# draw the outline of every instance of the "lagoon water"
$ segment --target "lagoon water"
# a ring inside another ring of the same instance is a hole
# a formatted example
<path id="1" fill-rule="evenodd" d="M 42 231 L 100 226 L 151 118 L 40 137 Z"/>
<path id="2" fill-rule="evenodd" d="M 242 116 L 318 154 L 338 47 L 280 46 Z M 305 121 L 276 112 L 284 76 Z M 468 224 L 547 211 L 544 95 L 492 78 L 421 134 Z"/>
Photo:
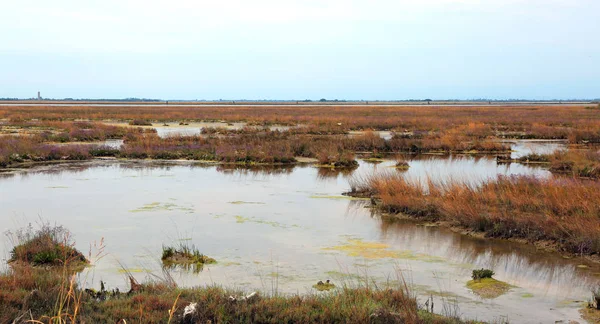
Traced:
<path id="1" fill-rule="evenodd" d="M 557 254 L 537 251 L 532 246 L 499 240 L 487 240 L 464 236 L 442 228 L 417 225 L 413 222 L 384 220 L 367 208 L 369 201 L 353 199 L 340 195 L 349 189 L 348 179 L 380 172 L 401 172 L 391 167 L 392 161 L 375 164 L 362 162 L 354 172 L 339 173 L 308 166 L 277 168 L 243 168 L 176 162 L 91 161 L 87 162 L 38 167 L 26 171 L 0 175 L 0 227 L 3 231 L 16 229 L 42 220 L 66 226 L 72 232 L 78 248 L 85 252 L 103 239 L 106 254 L 79 277 L 82 283 L 98 288 L 100 279 L 107 282 L 107 286 L 128 289 L 122 267 L 127 268 L 139 281 L 161 275 L 160 255 L 163 245 L 192 244 L 218 261 L 197 273 L 181 269 L 169 270 L 180 286 L 189 286 L 217 284 L 250 292 L 256 290 L 266 293 L 317 293 L 312 287 L 317 281 L 331 279 L 337 286 L 376 281 L 379 285 L 392 284 L 402 275 L 412 286 L 420 302 L 433 295 L 438 314 L 450 310 L 470 319 L 497 320 L 526 323 L 579 320 L 578 310 L 589 295 L 589 287 L 600 282 L 598 266 L 577 258 L 566 259 Z M 545 169 L 516 164 L 497 165 L 494 159 L 466 157 L 426 157 L 410 160 L 410 169 L 402 174 L 411 179 L 456 179 L 474 182 L 512 175 L 552 176 Z M 495 299 L 483 299 L 473 294 L 465 286 L 474 268 L 493 268 L 497 278 L 514 286 L 508 293 Z M 0 252 L 7 258 L 12 245 L 6 235 L 0 242 Z"/>

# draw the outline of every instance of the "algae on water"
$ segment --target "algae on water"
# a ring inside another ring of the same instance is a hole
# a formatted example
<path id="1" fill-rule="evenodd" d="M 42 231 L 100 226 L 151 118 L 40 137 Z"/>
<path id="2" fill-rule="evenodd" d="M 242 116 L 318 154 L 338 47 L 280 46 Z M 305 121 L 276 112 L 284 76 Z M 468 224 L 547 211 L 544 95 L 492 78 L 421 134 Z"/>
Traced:
<path id="1" fill-rule="evenodd" d="M 265 204 L 264 202 L 260 202 L 244 201 L 231 201 L 227 203 L 232 204 L 256 204 L 260 205 Z"/>
<path id="2" fill-rule="evenodd" d="M 276 228 L 280 228 L 285 229 L 293 227 L 300 227 L 296 224 L 294 224 L 290 226 L 277 222 L 273 221 L 270 221 L 254 217 L 246 217 L 238 215 L 234 216 L 236 220 L 236 223 L 243 224 L 248 222 L 252 223 L 269 225 Z"/>
<path id="3" fill-rule="evenodd" d="M 167 203 L 153 202 L 144 205 L 141 207 L 129 211 L 133 213 L 145 212 L 168 211 L 182 211 L 188 213 L 193 213 L 195 208 L 182 206 L 174 203 Z"/>
<path id="4" fill-rule="evenodd" d="M 496 298 L 508 292 L 512 286 L 507 283 L 491 278 L 484 278 L 477 280 L 471 280 L 467 282 L 467 288 L 473 291 L 473 293 L 483 298 L 490 299 Z"/>
<path id="5" fill-rule="evenodd" d="M 323 248 L 323 250 L 338 251 L 343 252 L 350 256 L 357 257 L 361 257 L 370 259 L 389 258 L 398 258 L 402 256 L 402 252 L 391 250 L 389 249 L 389 245 L 383 243 L 371 242 L 366 242 L 360 239 L 348 239 L 346 243 L 341 245 L 331 247 Z"/>
<path id="6" fill-rule="evenodd" d="M 356 257 L 360 257 L 368 259 L 382 259 L 386 258 L 405 259 L 428 262 L 445 262 L 444 258 L 423 254 L 416 254 L 410 251 L 401 251 L 390 249 L 390 245 L 383 243 L 364 241 L 358 238 L 347 238 L 346 243 L 337 246 L 322 248 L 326 251 L 337 251 L 346 253 L 349 256 Z"/>

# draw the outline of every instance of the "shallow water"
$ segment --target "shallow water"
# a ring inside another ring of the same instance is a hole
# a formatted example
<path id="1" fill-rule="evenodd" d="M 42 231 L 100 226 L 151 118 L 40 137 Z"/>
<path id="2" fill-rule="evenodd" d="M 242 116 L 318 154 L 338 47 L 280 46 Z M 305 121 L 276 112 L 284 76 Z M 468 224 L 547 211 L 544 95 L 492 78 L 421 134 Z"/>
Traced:
<path id="1" fill-rule="evenodd" d="M 159 261 L 162 244 L 191 243 L 219 262 L 196 274 L 177 269 L 171 273 L 181 286 L 190 286 L 214 283 L 250 291 L 297 293 L 313 292 L 312 285 L 319 280 L 331 279 L 335 284 L 355 284 L 367 278 L 381 283 L 397 280 L 397 268 L 413 286 L 421 302 L 433 294 L 437 312 L 443 312 L 442 305 L 457 305 L 464 317 L 485 320 L 505 318 L 516 323 L 579 319 L 577 308 L 589 294 L 588 287 L 599 281 L 600 268 L 581 259 L 565 259 L 558 255 L 538 252 L 529 246 L 497 240 L 485 240 L 468 237 L 435 227 L 419 226 L 407 221 L 384 221 L 365 207 L 369 202 L 341 196 L 349 187 L 347 182 L 350 177 L 382 172 L 401 172 L 391 168 L 392 161 L 375 164 L 362 163 L 354 172 L 336 172 L 312 167 L 246 168 L 215 166 L 195 166 L 191 163 L 169 163 L 93 161 L 35 168 L 27 172 L 0 175 L 0 228 L 7 230 L 18 228 L 42 219 L 65 226 L 73 232 L 78 248 L 86 253 L 92 244 L 104 238 L 106 255 L 80 279 L 98 288 L 100 279 L 106 281 L 109 287 L 127 288 L 120 264 L 126 267 L 140 280 L 161 272 Z M 411 168 L 403 174 L 412 179 L 453 177 L 458 173 L 464 179 L 492 179 L 500 175 L 516 174 L 550 176 L 546 170 L 516 164 L 496 166 L 494 159 L 466 157 L 429 157 L 410 161 Z M 482 267 L 494 269 L 497 278 L 515 286 L 509 293 L 494 300 L 486 300 L 473 295 L 465 286 L 473 269 Z M 0 251 L 8 255 L 10 241 L 5 237 L 0 243 Z"/>
<path id="2" fill-rule="evenodd" d="M 171 136 L 189 136 L 200 135 L 203 128 L 223 128 L 233 130 L 240 129 L 244 127 L 259 128 L 263 128 L 263 126 L 249 125 L 244 122 L 237 122 L 233 123 L 223 122 L 191 122 L 186 125 L 179 125 L 179 123 L 155 123 L 151 126 L 131 126 L 132 127 L 138 127 L 150 129 L 155 129 L 159 137 L 164 138 Z M 274 130 L 285 131 L 290 129 L 293 126 L 275 125 L 270 125 L 267 129 Z M 106 124 L 124 127 L 131 127 L 126 122 L 105 122 Z"/>
<path id="3" fill-rule="evenodd" d="M 375 134 L 376 134 L 380 137 L 386 140 L 393 138 L 394 133 L 391 131 L 370 131 Z M 364 135 L 367 132 L 363 131 L 350 131 L 348 134 L 349 137 L 356 137 Z"/>
<path id="4" fill-rule="evenodd" d="M 510 144 L 512 149 L 511 156 L 512 159 L 517 159 L 523 156 L 530 154 L 551 154 L 557 151 L 567 149 L 567 140 L 512 140 L 510 141 L 504 141 L 504 143 Z"/>

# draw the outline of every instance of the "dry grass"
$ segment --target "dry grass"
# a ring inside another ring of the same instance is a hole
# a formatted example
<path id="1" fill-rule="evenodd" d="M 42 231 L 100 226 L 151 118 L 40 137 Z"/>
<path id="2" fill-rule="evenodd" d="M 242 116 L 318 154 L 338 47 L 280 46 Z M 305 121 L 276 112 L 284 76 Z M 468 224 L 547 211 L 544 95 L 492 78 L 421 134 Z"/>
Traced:
<path id="1" fill-rule="evenodd" d="M 464 323 L 460 319 L 435 315 L 419 309 L 416 299 L 403 280 L 379 288 L 372 285 L 351 287 L 344 285 L 340 289 L 324 293 L 316 293 L 287 295 L 275 294 L 271 296 L 256 294 L 253 298 L 232 300 L 230 296 L 245 296 L 244 292 L 212 286 L 181 289 L 164 281 L 157 281 L 136 286 L 130 293 L 107 294 L 100 298 L 84 293 L 75 283 L 72 275 L 59 271 L 53 271 L 28 266 L 11 269 L 0 274 L 0 323 L 22 322 L 43 323 L 113 323 L 121 322 L 136 323 L 309 323 Z M 196 302 L 196 311 L 189 315 L 184 316 L 185 307 Z"/>
<path id="2" fill-rule="evenodd" d="M 127 127 L 120 127 L 99 122 L 70 121 L 28 120 L 19 120 L 10 120 L 0 124 L 0 129 L 5 128 L 13 131 L 17 131 L 23 135 L 37 135 L 40 140 L 47 142 L 82 142 L 101 141 L 109 139 L 120 139 L 130 132 L 142 132 L 142 129 L 138 129 Z"/>
<path id="3" fill-rule="evenodd" d="M 585 151 L 569 150 L 570 151 L 558 152 L 547 157 L 550 163 L 550 170 L 554 172 L 570 174 L 574 176 L 597 179 L 600 178 L 600 151 L 586 150 Z"/>
<path id="4" fill-rule="evenodd" d="M 117 290 L 108 291 L 102 281 L 100 291 L 79 287 L 71 265 L 78 258 L 66 258 L 59 266 L 41 267 L 28 263 L 12 263 L 9 269 L 0 273 L 0 323 L 205 323 L 395 323 L 463 323 L 459 318 L 438 316 L 420 309 L 416 299 L 398 269 L 395 280 L 381 285 L 360 281 L 355 284 L 343 283 L 340 287 L 326 293 L 283 295 L 273 292 L 271 296 L 254 292 L 246 297 L 244 292 L 212 286 L 178 289 L 173 279 L 166 270 L 150 282 L 140 284 L 127 272 L 131 286 L 130 292 L 122 293 Z M 55 246 L 70 241 L 70 236 L 64 228 L 45 225 L 38 231 L 28 228 L 11 234 L 17 244 L 15 249 L 31 246 L 31 241 L 37 241 L 39 237 L 51 236 Z M 89 259 L 98 260 L 105 256 L 102 240 L 97 247 L 97 254 Z M 196 304 L 194 311 L 185 315 L 185 307 Z M 85 283 L 87 278 L 79 278 Z"/>
<path id="5" fill-rule="evenodd" d="M 301 295 L 257 296 L 253 300 L 232 302 L 229 296 L 241 296 L 243 292 L 230 290 L 215 286 L 186 289 L 179 289 L 158 283 L 142 284 L 139 293 L 98 301 L 84 294 L 77 304 L 77 322 L 98 323 L 115 323 L 123 320 L 134 323 L 325 323 L 463 323 L 462 320 L 434 315 L 418 309 L 417 303 L 405 286 L 393 288 L 369 288 L 365 287 L 343 288 L 338 291 Z M 0 275 L 0 321 L 8 323 L 25 314 L 21 319 L 37 321 L 44 323 L 72 323 L 73 316 L 67 316 L 63 311 L 62 322 L 58 322 L 58 317 L 52 315 L 54 311 L 55 296 L 52 292 L 63 284 L 60 276 L 55 273 L 43 273 L 39 271 L 25 272 L 11 272 Z M 197 312 L 184 317 L 184 308 L 192 303 L 196 303 Z M 71 293 L 77 294 L 79 289 L 75 288 Z M 67 310 L 74 311 L 73 303 Z"/>
<path id="6" fill-rule="evenodd" d="M 444 221 L 476 231 L 486 233 L 486 236 L 504 238 L 522 238 L 532 241 L 549 240 L 554 242 L 563 250 L 575 253 L 591 254 L 600 252 L 600 183 L 573 179 L 542 180 L 528 177 L 501 178 L 497 181 L 490 181 L 476 187 L 456 182 L 438 184 L 431 182 L 427 184 L 411 183 L 405 180 L 401 175 L 390 174 L 359 181 L 352 183 L 352 195 L 365 196 L 371 195 L 381 200 L 380 208 L 389 213 L 401 213 L 411 216 L 436 221 Z"/>
<path id="7" fill-rule="evenodd" d="M 261 107 L 241 106 L 197 107 L 131 106 L 125 107 L 117 105 L 105 107 L 74 106 L 0 106 L 0 118 L 15 120 L 74 120 L 79 119 L 102 120 L 116 120 L 188 121 L 192 120 L 217 121 L 244 121 L 256 125 L 280 124 L 285 125 L 307 124 L 326 128 L 336 132 L 341 128 L 345 130 L 393 130 L 413 134 L 425 131 L 437 131 L 454 129 L 471 137 L 483 138 L 488 136 L 524 138 L 568 139 L 572 142 L 600 142 L 600 115 L 597 110 L 575 105 L 465 106 L 439 107 L 411 106 L 329 106 L 325 107 L 311 106 L 267 106 Z"/>

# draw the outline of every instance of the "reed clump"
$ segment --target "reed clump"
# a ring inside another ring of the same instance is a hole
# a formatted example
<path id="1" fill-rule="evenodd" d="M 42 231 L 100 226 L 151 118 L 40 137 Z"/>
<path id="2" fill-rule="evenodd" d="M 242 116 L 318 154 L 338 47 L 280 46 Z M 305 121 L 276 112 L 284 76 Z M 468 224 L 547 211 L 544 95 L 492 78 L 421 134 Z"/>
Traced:
<path id="1" fill-rule="evenodd" d="M 181 243 L 177 246 L 163 246 L 161 260 L 165 267 L 172 267 L 181 266 L 185 268 L 192 268 L 196 272 L 201 271 L 205 264 L 212 264 L 216 263 L 216 260 L 203 254 L 194 246 Z"/>
<path id="2" fill-rule="evenodd" d="M 485 233 L 487 237 L 510 238 L 523 238 L 532 242 L 541 241 L 552 241 L 558 249 L 574 253 L 591 254 L 600 253 L 600 229 L 597 225 L 600 221 L 600 183 L 573 179 L 539 179 L 528 177 L 501 177 L 496 181 L 487 181 L 477 187 L 458 182 L 436 183 L 430 181 L 426 184 L 410 182 L 396 174 L 386 174 L 352 182 L 350 195 L 364 196 L 369 195 L 380 201 L 377 208 L 393 214 L 399 213 L 432 221 L 443 221 L 475 231 Z"/>
<path id="3" fill-rule="evenodd" d="M 548 156 L 550 163 L 550 170 L 553 172 L 571 174 L 575 176 L 596 179 L 600 178 L 600 151 L 587 150 L 583 151 L 571 150 L 566 151 L 560 151 Z"/>
<path id="4" fill-rule="evenodd" d="M 35 231 L 31 225 L 16 232 L 8 234 L 11 239 L 15 241 L 14 246 L 10 253 L 9 263 L 19 263 L 30 264 L 36 266 L 62 266 L 67 263 L 81 265 L 87 264 L 89 262 L 83 254 L 74 248 L 70 233 L 63 226 L 52 226 L 46 223 Z"/>

